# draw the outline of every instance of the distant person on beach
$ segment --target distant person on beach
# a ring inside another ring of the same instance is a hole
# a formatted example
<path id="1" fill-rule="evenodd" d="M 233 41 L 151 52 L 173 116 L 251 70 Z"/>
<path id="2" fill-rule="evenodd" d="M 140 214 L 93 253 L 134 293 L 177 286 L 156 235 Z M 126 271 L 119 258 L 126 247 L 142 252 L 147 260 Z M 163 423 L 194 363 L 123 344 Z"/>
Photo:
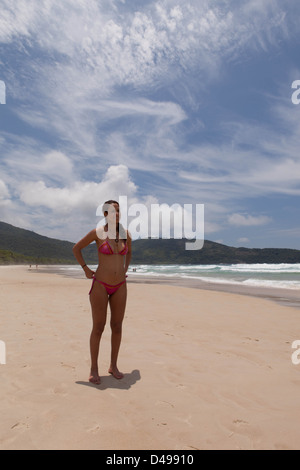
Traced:
<path id="1" fill-rule="evenodd" d="M 92 312 L 93 325 L 90 340 L 91 366 L 89 381 L 97 385 L 101 383 L 98 368 L 98 361 L 100 341 L 106 323 L 108 302 L 110 304 L 111 316 L 111 362 L 108 372 L 118 379 L 123 379 L 123 374 L 118 370 L 117 363 L 122 334 L 122 325 L 125 312 L 127 294 L 126 275 L 131 259 L 131 237 L 119 222 L 120 215 L 118 202 L 111 200 L 104 202 L 103 213 L 106 219 L 106 224 L 91 231 L 73 247 L 74 256 L 83 269 L 88 279 L 93 279 L 91 288 L 89 293 Z M 86 264 L 82 255 L 82 249 L 95 241 L 97 246 L 99 259 L 99 264 L 95 273 Z"/>

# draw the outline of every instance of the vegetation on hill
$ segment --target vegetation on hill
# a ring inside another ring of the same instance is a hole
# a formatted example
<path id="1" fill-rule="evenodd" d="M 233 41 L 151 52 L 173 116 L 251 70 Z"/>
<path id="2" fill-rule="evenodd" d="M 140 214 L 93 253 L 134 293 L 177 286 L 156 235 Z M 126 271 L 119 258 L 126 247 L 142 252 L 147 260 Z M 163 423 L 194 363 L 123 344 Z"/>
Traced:
<path id="1" fill-rule="evenodd" d="M 51 258 L 43 257 L 26 256 L 22 254 L 7 250 L 0 250 L 0 265 L 4 265 L 27 264 L 32 264 L 36 265 L 43 264 L 61 264 L 63 260 Z M 63 264 L 69 264 L 68 262 Z"/>
<path id="2" fill-rule="evenodd" d="M 227 264 L 250 263 L 300 263 L 300 250 L 267 248 L 263 249 L 238 248 L 232 247 L 206 240 L 201 250 L 185 250 L 186 239 L 142 239 L 133 242 L 132 264 Z M 72 264 L 76 263 L 72 250 L 74 244 L 70 242 L 49 238 L 28 230 L 18 228 L 0 221 L 0 264 Z M 91 244 L 83 250 L 85 261 L 90 264 L 97 264 L 98 258 L 95 244 Z"/>
<path id="3" fill-rule="evenodd" d="M 7 251 L 0 259 L 0 264 L 12 264 L 14 259 L 16 263 L 49 264 L 72 264 L 76 263 L 72 250 L 74 243 L 55 239 L 40 235 L 32 231 L 19 228 L 0 221 L 0 249 Z M 97 263 L 97 255 L 95 245 L 89 245 L 84 252 L 88 263 Z"/>
<path id="4" fill-rule="evenodd" d="M 139 240 L 133 243 L 133 263 L 140 264 L 231 264 L 248 263 L 252 264 L 263 263 L 300 263 L 300 250 L 286 249 L 278 249 L 268 248 L 262 249 L 238 248 L 232 247 L 206 240 L 201 250 L 185 250 L 185 242 L 188 240 L 170 240 L 160 239 L 156 240 Z"/>

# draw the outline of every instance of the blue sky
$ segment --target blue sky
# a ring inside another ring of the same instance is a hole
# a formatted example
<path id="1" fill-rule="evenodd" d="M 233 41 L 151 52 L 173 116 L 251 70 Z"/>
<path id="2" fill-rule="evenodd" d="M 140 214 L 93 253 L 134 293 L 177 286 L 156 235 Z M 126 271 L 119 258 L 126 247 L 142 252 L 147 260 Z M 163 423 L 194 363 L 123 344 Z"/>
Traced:
<path id="1" fill-rule="evenodd" d="M 99 219 L 96 215 L 97 207 L 107 199 L 127 195 L 129 204 L 142 203 L 150 208 L 151 204 L 205 204 L 205 238 L 233 246 L 300 248 L 299 196 L 300 192 L 300 106 L 292 103 L 292 82 L 300 79 L 299 47 L 300 43 L 299 26 L 300 4 L 298 0 L 189 1 L 67 0 L 61 2 L 50 0 L 0 0 L 0 79 L 6 84 L 6 104 L 0 104 L 0 220 L 52 237 L 75 241 L 95 226 Z"/>

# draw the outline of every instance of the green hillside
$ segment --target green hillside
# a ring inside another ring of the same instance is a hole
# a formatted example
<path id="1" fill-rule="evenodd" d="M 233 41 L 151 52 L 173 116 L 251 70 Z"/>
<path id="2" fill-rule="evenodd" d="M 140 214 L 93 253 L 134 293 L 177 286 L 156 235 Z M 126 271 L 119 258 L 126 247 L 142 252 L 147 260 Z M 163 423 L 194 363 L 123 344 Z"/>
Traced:
<path id="1" fill-rule="evenodd" d="M 12 264 L 13 260 L 19 260 L 15 262 L 21 263 L 54 264 L 67 264 L 76 263 L 72 250 L 74 243 L 55 239 L 43 236 L 31 231 L 15 227 L 11 225 L 0 221 L 0 250 L 8 252 L 6 254 L 2 252 L 0 259 L 0 264 Z M 95 245 L 91 245 L 84 250 L 85 257 L 89 263 L 97 263 L 97 255 Z"/>
<path id="2" fill-rule="evenodd" d="M 202 249 L 193 251 L 191 250 L 185 250 L 185 242 L 188 240 L 178 240 L 154 239 L 152 240 L 139 240 L 133 243 L 133 263 L 140 264 L 229 264 L 248 263 L 252 264 L 261 263 L 300 263 L 300 250 L 286 249 L 277 249 L 269 248 L 261 249 L 239 248 L 232 247 L 206 240 Z"/>
<path id="3" fill-rule="evenodd" d="M 206 240 L 201 250 L 185 250 L 185 240 L 175 239 L 144 239 L 134 241 L 132 245 L 132 264 L 225 264 L 248 263 L 300 263 L 300 250 L 267 248 L 263 249 L 235 248 Z M 0 221 L 0 264 L 18 264 L 22 263 L 43 264 L 72 264 L 76 263 L 72 250 L 74 244 L 72 242 L 59 240 L 43 236 L 31 231 L 15 227 Z M 84 249 L 83 255 L 87 263 L 97 264 L 98 258 L 95 243 Z"/>
<path id="4" fill-rule="evenodd" d="M 28 264 L 33 263 L 32 259 L 23 255 L 15 253 L 11 251 L 7 250 L 1 250 L 0 248 L 0 265 L 19 264 L 24 264 L 24 263 Z"/>

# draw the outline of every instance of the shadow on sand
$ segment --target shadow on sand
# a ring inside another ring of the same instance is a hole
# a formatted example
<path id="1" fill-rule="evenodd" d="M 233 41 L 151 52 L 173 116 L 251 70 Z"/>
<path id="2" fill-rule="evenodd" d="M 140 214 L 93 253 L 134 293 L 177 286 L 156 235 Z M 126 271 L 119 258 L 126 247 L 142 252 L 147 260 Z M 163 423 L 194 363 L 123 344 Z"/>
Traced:
<path id="1" fill-rule="evenodd" d="M 99 385 L 94 384 L 87 381 L 76 381 L 76 384 L 83 385 L 90 387 L 97 388 L 100 390 L 104 390 L 110 388 L 129 390 L 139 379 L 140 381 L 141 377 L 139 370 L 134 370 L 130 373 L 124 373 L 124 377 L 120 380 L 115 378 L 110 374 L 106 376 L 101 376 L 101 384 Z"/>

